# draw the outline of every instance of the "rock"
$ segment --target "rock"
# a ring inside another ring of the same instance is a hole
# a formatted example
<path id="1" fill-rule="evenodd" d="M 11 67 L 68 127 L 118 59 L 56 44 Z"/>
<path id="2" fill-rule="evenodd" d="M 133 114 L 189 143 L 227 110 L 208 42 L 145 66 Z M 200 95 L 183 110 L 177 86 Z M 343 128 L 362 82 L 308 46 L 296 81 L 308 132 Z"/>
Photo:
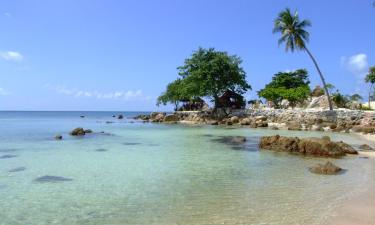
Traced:
<path id="1" fill-rule="evenodd" d="M 240 117 L 234 116 L 230 118 L 230 121 L 233 123 L 231 124 L 235 124 L 239 123 L 239 118 Z"/>
<path id="2" fill-rule="evenodd" d="M 80 118 L 85 118 L 85 116 L 83 115 L 81 115 Z"/>
<path id="3" fill-rule="evenodd" d="M 319 97 L 325 95 L 325 92 L 323 88 L 322 88 L 318 85 L 312 90 L 311 95 L 313 97 Z"/>
<path id="4" fill-rule="evenodd" d="M 13 158 L 17 157 L 17 155 L 7 154 L 5 155 L 0 156 L 0 159 L 6 159 Z"/>
<path id="5" fill-rule="evenodd" d="M 148 115 L 139 115 L 133 118 L 139 120 L 144 120 L 145 121 L 150 119 L 150 116 Z"/>
<path id="6" fill-rule="evenodd" d="M 165 122 L 175 122 L 179 121 L 179 119 L 177 115 L 176 114 L 172 114 L 170 115 L 166 115 L 163 120 Z"/>
<path id="7" fill-rule="evenodd" d="M 209 124 L 212 125 L 218 125 L 219 124 L 218 121 L 210 121 Z"/>
<path id="8" fill-rule="evenodd" d="M 371 126 L 368 126 L 359 125 L 352 127 L 352 131 L 355 132 L 359 132 L 367 134 L 370 133 L 374 133 L 375 129 L 375 127 Z"/>
<path id="9" fill-rule="evenodd" d="M 306 155 L 317 156 L 334 157 L 338 157 L 343 156 L 347 154 L 356 154 L 357 152 L 350 146 L 345 143 L 341 142 L 333 142 L 324 138 L 302 138 L 302 139 L 295 137 L 285 137 L 277 135 L 273 136 L 268 136 L 260 138 L 259 147 L 263 149 L 278 151 L 283 151 L 293 153 L 297 153 Z"/>
<path id="10" fill-rule="evenodd" d="M 217 139 L 214 139 L 215 143 L 216 142 L 227 144 L 232 146 L 243 145 L 246 141 L 246 137 L 240 136 L 223 136 Z"/>
<path id="11" fill-rule="evenodd" d="M 251 120 L 248 118 L 243 118 L 240 122 L 241 125 L 250 125 L 251 124 Z"/>
<path id="12" fill-rule="evenodd" d="M 90 129 L 86 129 L 85 131 L 84 129 L 85 134 L 89 133 L 93 133 L 94 132 Z"/>
<path id="13" fill-rule="evenodd" d="M 85 130 L 83 128 L 79 127 L 77 128 L 76 128 L 70 132 L 70 135 L 75 136 L 81 136 L 85 135 Z"/>
<path id="14" fill-rule="evenodd" d="M 230 126 L 233 125 L 233 122 L 229 120 L 227 122 L 226 120 L 226 125 Z"/>
<path id="15" fill-rule="evenodd" d="M 10 172 L 12 173 L 13 172 L 20 172 L 26 170 L 26 167 L 19 167 L 15 168 L 7 171 Z"/>
<path id="16" fill-rule="evenodd" d="M 329 141 L 331 141 L 331 138 L 328 136 L 322 136 L 322 140 Z"/>
<path id="17" fill-rule="evenodd" d="M 63 136 L 62 138 L 62 135 L 59 134 L 55 136 L 55 139 L 58 140 L 62 140 Z"/>
<path id="18" fill-rule="evenodd" d="M 366 144 L 363 144 L 359 146 L 359 149 L 364 150 L 374 150 L 372 147 Z"/>
<path id="19" fill-rule="evenodd" d="M 118 118 L 119 119 L 123 119 L 124 117 L 122 114 L 118 115 L 117 119 Z"/>
<path id="20" fill-rule="evenodd" d="M 292 122 L 288 122 L 286 125 L 289 131 L 290 130 L 301 130 L 302 126 L 301 128 L 301 123 L 297 121 L 290 121 Z"/>
<path id="21" fill-rule="evenodd" d="M 312 124 L 311 130 L 314 131 L 323 131 L 323 129 L 321 125 L 319 124 L 314 124 L 313 126 Z"/>
<path id="22" fill-rule="evenodd" d="M 245 142 L 246 142 L 246 137 L 238 136 L 234 137 L 233 136 L 230 140 L 230 143 L 235 144 L 241 144 Z"/>
<path id="23" fill-rule="evenodd" d="M 115 116 L 117 115 L 112 115 L 113 118 L 117 117 Z"/>
<path id="24" fill-rule="evenodd" d="M 53 183 L 67 181 L 71 181 L 74 179 L 57 176 L 54 176 L 46 175 L 47 176 L 42 176 L 35 179 L 34 181 L 41 183 L 49 183 L 47 182 Z"/>
<path id="25" fill-rule="evenodd" d="M 150 117 L 151 117 L 151 121 L 154 122 L 163 122 L 164 118 L 166 114 L 164 113 L 152 113 Z"/>
<path id="26" fill-rule="evenodd" d="M 324 164 L 318 164 L 314 166 L 309 168 L 310 172 L 318 174 L 331 175 L 336 174 L 342 171 L 342 168 L 339 167 L 328 161 Z"/>
<path id="27" fill-rule="evenodd" d="M 265 116 L 256 116 L 255 119 L 255 121 L 266 121 L 267 119 L 267 117 Z"/>

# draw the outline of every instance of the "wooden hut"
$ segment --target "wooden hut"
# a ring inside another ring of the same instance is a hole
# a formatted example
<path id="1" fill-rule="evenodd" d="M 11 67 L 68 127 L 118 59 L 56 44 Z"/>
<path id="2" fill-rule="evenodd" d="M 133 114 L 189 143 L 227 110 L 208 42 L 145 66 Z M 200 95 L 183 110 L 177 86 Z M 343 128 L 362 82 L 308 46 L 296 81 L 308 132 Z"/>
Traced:
<path id="1" fill-rule="evenodd" d="M 217 104 L 217 108 L 224 108 L 239 109 L 243 109 L 246 105 L 246 103 L 243 96 L 233 91 L 229 90 L 228 90 L 220 97 L 219 98 Z"/>

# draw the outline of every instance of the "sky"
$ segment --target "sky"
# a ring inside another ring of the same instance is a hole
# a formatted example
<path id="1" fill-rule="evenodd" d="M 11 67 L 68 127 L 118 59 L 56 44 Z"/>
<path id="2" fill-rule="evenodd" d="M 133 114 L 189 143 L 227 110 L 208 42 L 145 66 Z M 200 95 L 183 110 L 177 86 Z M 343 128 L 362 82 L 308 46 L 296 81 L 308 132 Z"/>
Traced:
<path id="1" fill-rule="evenodd" d="M 156 107 L 156 98 L 164 91 L 167 84 L 178 77 L 177 67 L 182 65 L 185 59 L 200 47 L 208 48 L 212 47 L 241 57 L 243 61 L 242 66 L 247 74 L 247 79 L 253 89 L 246 94 L 247 99 L 257 98 L 257 91 L 270 81 L 273 75 L 278 72 L 306 68 L 309 72 L 312 87 L 321 83 L 311 60 L 305 52 L 286 53 L 283 46 L 277 45 L 278 35 L 272 33 L 273 22 L 278 13 L 287 7 L 298 11 L 301 19 L 309 19 L 313 24 L 308 29 L 311 39 L 308 46 L 316 58 L 328 83 L 332 84 L 344 94 L 358 93 L 365 97 L 370 86 L 362 82 L 369 66 L 375 65 L 375 8 L 369 0 L 203 0 L 55 0 L 0 0 L 0 110 L 55 110 L 146 111 L 171 109 L 172 106 Z"/>

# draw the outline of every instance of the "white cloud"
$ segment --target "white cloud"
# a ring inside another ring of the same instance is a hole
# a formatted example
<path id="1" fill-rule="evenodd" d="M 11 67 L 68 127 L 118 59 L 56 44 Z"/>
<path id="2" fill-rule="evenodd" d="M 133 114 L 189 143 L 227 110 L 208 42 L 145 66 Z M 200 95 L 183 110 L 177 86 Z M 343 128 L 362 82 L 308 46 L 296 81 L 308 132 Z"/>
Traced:
<path id="1" fill-rule="evenodd" d="M 52 86 L 48 84 L 47 83 L 46 87 L 57 92 L 57 93 L 72 96 L 77 98 L 82 97 L 90 98 L 105 99 L 113 99 L 134 100 L 150 100 L 150 96 L 144 96 L 142 90 L 138 90 L 134 91 L 133 90 L 123 91 L 102 92 L 96 91 L 90 91 L 73 89 L 69 89 L 63 86 Z"/>
<path id="2" fill-rule="evenodd" d="M 11 94 L 9 93 L 11 92 L 9 92 L 2 88 L 0 88 L 0 96 L 3 96 Z"/>
<path id="3" fill-rule="evenodd" d="M 0 52 L 0 58 L 5 59 L 3 60 L 14 61 L 18 61 L 16 62 L 22 61 L 24 57 L 23 56 L 21 53 L 14 51 L 6 51 L 4 52 Z"/>

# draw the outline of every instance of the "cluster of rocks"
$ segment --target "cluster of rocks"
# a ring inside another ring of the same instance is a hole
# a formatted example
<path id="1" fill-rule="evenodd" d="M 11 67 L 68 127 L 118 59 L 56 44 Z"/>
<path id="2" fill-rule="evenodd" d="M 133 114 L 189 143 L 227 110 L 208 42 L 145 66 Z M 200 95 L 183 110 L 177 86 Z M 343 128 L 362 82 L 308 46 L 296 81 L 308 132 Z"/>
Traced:
<path id="1" fill-rule="evenodd" d="M 331 111 L 327 110 L 307 109 L 249 109 L 245 110 L 233 110 L 221 114 L 217 113 L 216 114 L 204 111 L 200 112 L 176 112 L 172 114 L 167 114 L 163 112 L 155 112 L 149 115 L 140 115 L 134 118 L 150 122 L 165 122 L 169 123 L 186 122 L 198 124 L 221 125 L 236 125 L 247 126 L 252 128 L 263 127 L 269 127 L 273 129 L 303 130 L 322 131 L 345 132 L 358 132 L 367 134 L 371 134 L 375 133 L 375 113 L 371 111 L 352 110 L 344 109 L 339 109 Z"/>
<path id="2" fill-rule="evenodd" d="M 343 169 L 333 164 L 333 163 L 329 161 L 324 164 L 318 164 L 309 168 L 309 171 L 313 173 L 320 174 L 329 175 L 333 175 L 339 173 L 343 171 Z"/>
<path id="3" fill-rule="evenodd" d="M 339 157 L 344 156 L 347 154 L 359 154 L 354 148 L 347 144 L 341 141 L 339 142 L 335 142 L 331 141 L 329 137 L 325 136 L 321 138 L 309 138 L 287 137 L 276 135 L 274 136 L 269 136 L 261 137 L 259 144 L 259 147 L 262 149 L 287 152 L 292 153 L 296 153 L 306 155 L 316 156 L 333 157 Z"/>
<path id="4" fill-rule="evenodd" d="M 80 127 L 73 129 L 70 133 L 70 135 L 75 136 L 81 136 L 94 132 L 90 129 L 85 129 L 81 127 Z"/>

